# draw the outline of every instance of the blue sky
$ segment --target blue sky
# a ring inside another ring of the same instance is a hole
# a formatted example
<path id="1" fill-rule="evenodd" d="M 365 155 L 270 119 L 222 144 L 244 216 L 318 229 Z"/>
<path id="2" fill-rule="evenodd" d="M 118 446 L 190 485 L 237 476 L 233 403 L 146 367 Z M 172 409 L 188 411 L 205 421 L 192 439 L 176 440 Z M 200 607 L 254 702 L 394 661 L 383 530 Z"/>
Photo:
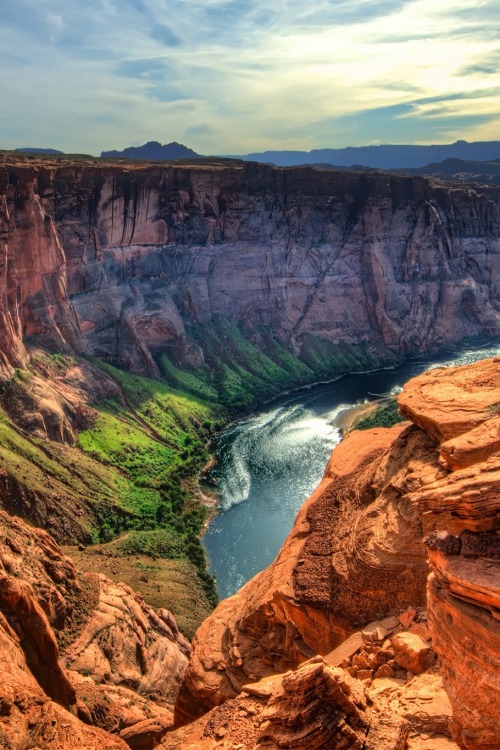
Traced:
<path id="1" fill-rule="evenodd" d="M 0 8 L 0 147 L 38 146 L 98 154 L 101 150 L 141 144 L 149 140 L 180 141 L 202 153 L 236 154 L 269 149 L 306 149 L 378 143 L 432 143 L 500 139 L 500 3 L 496 0 L 313 0 L 245 0 L 2 0 Z"/>

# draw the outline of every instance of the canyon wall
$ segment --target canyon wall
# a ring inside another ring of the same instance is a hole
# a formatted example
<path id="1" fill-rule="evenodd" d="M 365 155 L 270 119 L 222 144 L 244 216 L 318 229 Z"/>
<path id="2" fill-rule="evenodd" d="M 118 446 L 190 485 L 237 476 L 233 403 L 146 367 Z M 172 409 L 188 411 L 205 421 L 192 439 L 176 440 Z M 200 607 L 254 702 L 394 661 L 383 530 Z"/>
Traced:
<path id="1" fill-rule="evenodd" d="M 97 163 L 7 163 L 0 167 L 0 258 L 1 370 L 3 377 L 26 360 L 23 342 L 93 354 L 138 373 L 158 376 L 154 356 L 164 351 L 178 367 L 196 369 L 205 361 L 203 337 L 191 337 L 194 329 L 221 317 L 238 326 L 256 346 L 263 346 L 263 335 L 270 335 L 307 363 L 320 342 L 361 345 L 379 358 L 428 351 L 471 335 L 499 333 L 500 240 L 499 191 L 493 188 L 438 185 L 421 178 L 341 172 L 324 172 L 306 168 L 280 169 L 253 163 L 219 162 L 172 166 L 112 165 Z"/>

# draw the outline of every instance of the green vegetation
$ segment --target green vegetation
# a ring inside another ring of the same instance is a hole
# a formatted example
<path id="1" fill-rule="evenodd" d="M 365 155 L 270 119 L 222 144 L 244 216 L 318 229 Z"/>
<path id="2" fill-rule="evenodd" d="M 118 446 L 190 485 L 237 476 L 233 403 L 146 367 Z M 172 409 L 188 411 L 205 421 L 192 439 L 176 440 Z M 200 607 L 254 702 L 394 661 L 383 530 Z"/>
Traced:
<path id="1" fill-rule="evenodd" d="M 71 367 L 79 366 L 78 360 L 64 355 L 34 358 L 33 372 L 19 370 L 3 387 L 0 399 L 9 408 L 9 413 L 0 408 L 0 470 L 15 478 L 18 490 L 10 492 L 3 506 L 39 525 L 45 525 L 48 507 L 54 516 L 52 531 L 61 542 L 107 543 L 120 538 L 115 554 L 125 556 L 143 555 L 186 562 L 183 569 L 191 582 L 195 577 L 203 592 L 203 611 L 215 605 L 217 598 L 213 579 L 206 573 L 205 558 L 199 537 L 207 518 L 207 509 L 196 500 L 196 476 L 209 457 L 206 446 L 216 425 L 224 418 L 223 410 L 218 406 L 172 388 L 163 383 L 134 376 L 98 362 L 90 361 L 87 367 L 102 370 L 114 380 L 116 395 L 100 399 L 82 422 L 75 446 L 33 437 L 29 429 L 30 415 L 38 410 L 35 377 L 64 377 Z M 14 424 L 11 418 L 27 425 L 27 433 Z M 162 606 L 169 606 L 168 595 Z"/>
<path id="2" fill-rule="evenodd" d="M 188 560 L 195 566 L 197 575 L 201 582 L 209 604 L 213 607 L 217 604 L 217 594 L 213 578 L 205 571 L 205 557 L 197 536 L 199 529 L 198 525 L 195 521 L 192 510 L 190 515 L 192 524 L 191 531 L 182 536 L 171 528 L 167 527 L 151 531 L 131 531 L 118 538 L 107 545 L 108 551 L 119 557 L 139 556 L 144 555 L 153 559 Z M 197 511 L 204 510 L 201 506 L 197 506 Z"/>
<path id="3" fill-rule="evenodd" d="M 361 345 L 347 344 L 335 344 L 312 334 L 303 334 L 301 356 L 305 363 L 313 370 L 317 379 L 322 378 L 327 379 L 331 378 L 336 374 L 374 369 L 382 363 L 394 364 L 398 361 L 397 357 L 387 350 L 369 350 Z"/>
<path id="4" fill-rule="evenodd" d="M 107 542 L 126 529 L 132 530 L 116 552 L 122 554 L 143 554 L 174 559 L 187 558 L 197 569 L 209 601 L 214 604 L 216 600 L 215 588 L 212 578 L 205 573 L 205 558 L 199 539 L 207 514 L 207 509 L 193 499 L 194 490 L 193 481 L 201 467 L 210 458 L 205 446 L 213 429 L 214 420 L 222 415 L 220 408 L 193 396 L 175 390 L 162 383 L 135 376 L 99 362 L 93 363 L 107 372 L 119 386 L 120 395 L 103 401 L 96 406 L 97 417 L 91 427 L 79 433 L 79 447 L 102 464 L 118 467 L 127 481 L 118 500 L 120 504 L 129 514 L 124 521 L 118 516 L 111 514 L 101 521 L 99 533 L 100 542 Z"/>
<path id="5" fill-rule="evenodd" d="M 217 391 L 198 377 L 194 373 L 179 369 L 173 365 L 164 353 L 157 358 L 157 365 L 164 380 L 175 388 L 213 402 L 217 402 L 218 396 Z"/>
<path id="6" fill-rule="evenodd" d="M 206 364 L 196 372 L 197 378 L 217 394 L 217 400 L 235 414 L 248 411 L 258 403 L 276 396 L 286 390 L 314 380 L 314 373 L 268 334 L 254 333 L 262 349 L 258 347 L 245 337 L 238 327 L 220 317 L 207 324 L 200 324 L 191 328 L 189 333 L 202 347 L 205 354 Z"/>
<path id="7" fill-rule="evenodd" d="M 10 490 L 3 501 L 4 507 L 37 523 L 42 519 L 36 513 L 43 513 L 43 506 L 33 501 L 35 495 L 44 495 L 47 505 L 57 507 L 64 501 L 63 511 L 71 513 L 76 507 L 82 515 L 76 518 L 66 538 L 63 529 L 60 535 L 63 541 L 80 528 L 79 537 L 90 541 L 98 538 L 97 519 L 111 515 L 121 517 L 123 523 L 127 523 L 127 512 L 116 504 L 115 500 L 124 490 L 126 482 L 120 473 L 93 460 L 74 447 L 30 436 L 15 427 L 4 410 L 0 407 L 0 469 L 6 477 L 11 476 L 21 491 Z M 94 524 L 89 518 L 95 516 Z"/>
<path id="8" fill-rule="evenodd" d="M 386 399 L 377 406 L 366 416 L 361 418 L 353 424 L 353 429 L 363 430 L 378 427 L 390 427 L 404 420 L 404 418 L 399 414 L 397 401 L 396 398 Z"/>
<path id="9" fill-rule="evenodd" d="M 260 403 L 291 389 L 322 380 L 327 380 L 344 373 L 375 368 L 383 362 L 395 363 L 398 359 L 386 350 L 346 344 L 336 345 L 314 335 L 306 334 L 302 337 L 300 359 L 291 352 L 268 332 L 254 329 L 244 333 L 235 325 L 221 317 L 215 317 L 211 322 L 192 326 L 188 334 L 203 348 L 206 363 L 194 373 L 187 373 L 174 367 L 166 355 L 159 356 L 158 365 L 162 376 L 172 385 L 199 397 L 223 404 L 233 415 L 247 412 Z"/>

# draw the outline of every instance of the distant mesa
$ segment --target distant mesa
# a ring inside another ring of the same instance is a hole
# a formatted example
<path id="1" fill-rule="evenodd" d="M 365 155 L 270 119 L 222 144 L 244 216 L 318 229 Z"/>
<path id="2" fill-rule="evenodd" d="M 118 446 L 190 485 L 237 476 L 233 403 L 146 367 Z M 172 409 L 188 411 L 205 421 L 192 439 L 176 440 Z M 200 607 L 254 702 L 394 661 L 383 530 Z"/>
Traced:
<path id="1" fill-rule="evenodd" d="M 156 141 L 151 141 L 139 147 L 128 147 L 121 151 L 114 150 L 101 152 L 101 157 L 108 158 L 141 159 L 159 161 L 167 161 L 186 158 L 199 158 L 200 154 L 182 144 L 175 142 L 163 145 Z"/>
<path id="2" fill-rule="evenodd" d="M 420 168 L 431 163 L 437 163 L 450 158 L 481 162 L 500 159 L 500 141 L 474 142 L 460 140 L 452 144 L 424 145 L 397 145 L 391 144 L 341 148 L 337 149 L 318 149 L 310 151 L 269 151 L 249 154 L 237 157 L 245 160 L 263 162 L 279 166 L 318 165 L 334 165 L 338 167 L 351 167 L 355 165 L 383 169 Z"/>
<path id="3" fill-rule="evenodd" d="M 55 149 L 46 148 L 28 147 L 19 148 L 15 149 L 16 152 L 21 153 L 25 153 L 57 155 L 63 155 L 65 152 Z"/>
<path id="4" fill-rule="evenodd" d="M 401 168 L 395 171 L 409 175 L 417 175 L 437 177 L 443 179 L 451 179 L 464 182 L 478 182 L 490 184 L 500 185 L 500 158 L 494 159 L 487 161 L 478 161 L 464 160 L 456 158 L 449 158 L 441 162 L 429 164 L 415 169 L 409 168 L 410 169 Z"/>

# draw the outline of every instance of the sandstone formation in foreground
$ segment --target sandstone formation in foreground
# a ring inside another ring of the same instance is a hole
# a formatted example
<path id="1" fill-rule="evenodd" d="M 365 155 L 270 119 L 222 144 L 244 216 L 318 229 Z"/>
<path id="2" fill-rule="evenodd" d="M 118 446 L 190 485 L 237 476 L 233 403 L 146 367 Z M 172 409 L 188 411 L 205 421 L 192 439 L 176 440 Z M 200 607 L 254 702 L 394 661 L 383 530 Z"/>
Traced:
<path id="1" fill-rule="evenodd" d="M 160 746 L 166 750 L 207 750 L 299 748 L 309 749 L 352 748 L 370 750 L 457 750 L 457 746 L 450 738 L 452 719 L 451 705 L 442 685 L 423 610 L 408 609 L 400 615 L 372 623 L 354 634 L 336 649 L 324 656 L 314 656 L 295 670 L 264 678 L 257 682 L 245 685 L 239 695 L 223 703 L 192 723 L 166 735 Z"/>
<path id="2" fill-rule="evenodd" d="M 222 602 L 196 633 L 190 663 L 176 709 L 178 723 L 183 723 L 215 706 L 225 706 L 245 695 L 246 685 L 302 666 L 321 654 L 328 663 L 328 652 L 371 620 L 400 614 L 404 606 L 425 606 L 428 585 L 428 614 L 434 647 L 441 660 L 444 683 L 454 711 L 453 738 L 462 748 L 500 748 L 499 604 L 500 600 L 500 474 L 498 470 L 500 421 L 500 358 L 465 367 L 433 370 L 410 381 L 399 398 L 401 412 L 414 423 L 350 434 L 334 451 L 322 482 L 300 511 L 293 528 L 275 562 L 232 597 Z M 372 664 L 364 679 L 378 683 Z M 433 572 L 428 582 L 427 556 L 425 539 Z M 415 667 L 408 662 L 403 666 L 415 673 Z"/>
<path id="3" fill-rule="evenodd" d="M 153 611 L 135 591 L 96 573 L 81 575 L 50 535 L 0 511 L 0 746 L 13 750 L 96 750 L 100 748 L 146 750 L 322 750 L 498 750 L 500 746 L 500 536 L 500 444 L 500 357 L 466 367 L 434 370 L 409 381 L 399 398 L 400 408 L 409 421 L 390 428 L 351 433 L 334 451 L 320 486 L 304 505 L 275 563 L 217 608 L 198 630 L 191 650 L 167 610 Z"/>

